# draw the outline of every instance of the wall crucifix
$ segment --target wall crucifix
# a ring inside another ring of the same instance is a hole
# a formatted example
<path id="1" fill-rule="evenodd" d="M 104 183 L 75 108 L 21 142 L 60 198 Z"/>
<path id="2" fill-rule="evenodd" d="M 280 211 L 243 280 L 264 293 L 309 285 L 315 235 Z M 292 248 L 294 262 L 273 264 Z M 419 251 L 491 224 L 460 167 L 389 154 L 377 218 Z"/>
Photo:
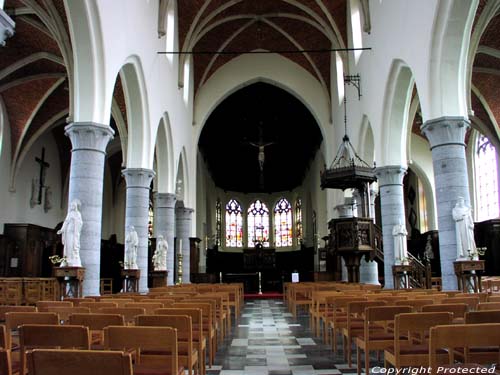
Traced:
<path id="1" fill-rule="evenodd" d="M 45 183 L 46 171 L 50 166 L 50 165 L 45 159 L 45 148 L 42 148 L 42 150 L 41 157 L 35 157 L 35 161 L 40 164 L 39 184 L 38 191 L 38 197 L 37 204 L 41 204 L 42 203 L 42 199 L 43 189 L 45 187 Z"/>

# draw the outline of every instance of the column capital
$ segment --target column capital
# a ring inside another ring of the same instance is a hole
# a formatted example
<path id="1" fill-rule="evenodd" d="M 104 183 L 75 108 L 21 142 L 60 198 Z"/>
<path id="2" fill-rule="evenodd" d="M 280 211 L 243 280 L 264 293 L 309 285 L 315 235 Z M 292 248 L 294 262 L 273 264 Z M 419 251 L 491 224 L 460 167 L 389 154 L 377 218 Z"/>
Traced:
<path id="1" fill-rule="evenodd" d="M 161 208 L 174 208 L 176 203 L 176 195 L 171 193 L 163 193 L 155 192 L 154 194 L 154 198 L 156 206 L 156 207 Z"/>
<path id="2" fill-rule="evenodd" d="M 185 207 L 177 207 L 175 210 L 176 216 L 180 219 L 188 217 L 192 216 L 191 215 L 194 211 L 194 209 Z"/>
<path id="3" fill-rule="evenodd" d="M 447 145 L 456 145 L 465 146 L 465 136 L 467 131 L 470 126 L 470 122 L 467 118 L 455 116 L 445 116 L 427 121 L 420 127 L 421 131 L 426 137 L 428 139 L 431 146 L 431 150 L 436 147 Z"/>
<path id="4" fill-rule="evenodd" d="M 104 154 L 108 143 L 112 138 L 113 140 L 114 133 L 113 129 L 108 125 L 90 122 L 73 122 L 65 127 L 65 134 L 70 138 L 72 145 L 72 151 L 87 150 L 100 152 Z"/>
<path id="5" fill-rule="evenodd" d="M 377 167 L 375 171 L 378 181 L 379 188 L 390 185 L 403 185 L 403 178 L 407 171 L 407 168 L 399 165 L 391 165 L 387 166 Z"/>
<path id="6" fill-rule="evenodd" d="M 151 181 L 155 174 L 154 170 L 143 168 L 127 168 L 122 171 L 122 175 L 124 176 L 126 183 L 127 189 L 132 188 L 142 188 L 149 189 L 150 187 Z"/>

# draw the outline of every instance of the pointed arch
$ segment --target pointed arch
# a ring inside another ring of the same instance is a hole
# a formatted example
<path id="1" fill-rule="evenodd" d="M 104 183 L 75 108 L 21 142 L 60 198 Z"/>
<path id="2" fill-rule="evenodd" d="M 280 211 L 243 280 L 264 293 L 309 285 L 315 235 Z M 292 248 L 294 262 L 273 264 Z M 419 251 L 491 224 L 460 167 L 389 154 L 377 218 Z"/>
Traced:
<path id="1" fill-rule="evenodd" d="M 433 37 L 431 44 L 431 59 L 429 79 L 429 85 L 431 94 L 428 113 L 423 113 L 425 121 L 447 115 L 467 117 L 467 98 L 470 93 L 470 89 L 467 93 L 467 63 L 469 50 L 471 30 L 479 0 L 472 0 L 465 2 L 450 0 L 439 0 L 432 33 Z"/>
<path id="2" fill-rule="evenodd" d="M 180 153 L 177 166 L 175 185 L 175 193 L 177 197 L 177 201 L 183 201 L 188 208 L 188 204 L 187 200 L 190 195 L 189 194 L 188 168 L 187 157 L 185 147 L 183 147 Z"/>
<path id="3" fill-rule="evenodd" d="M 170 122 L 168 113 L 166 111 L 161 119 L 158 127 L 157 128 L 155 148 L 156 169 L 157 173 L 156 177 L 157 191 L 163 193 L 173 192 L 175 190 L 173 180 L 174 182 L 174 163 L 172 139 Z"/>
<path id="4" fill-rule="evenodd" d="M 362 153 L 361 158 L 371 166 L 375 160 L 375 146 L 373 130 L 370 122 L 367 115 L 363 115 L 360 131 L 359 144 L 358 148 Z"/>
<path id="5" fill-rule="evenodd" d="M 379 150 L 377 160 L 383 165 L 406 165 L 407 157 L 407 139 L 408 115 L 414 81 L 414 77 L 412 72 L 408 65 L 403 61 L 399 59 L 395 59 L 392 64 L 385 93 L 383 118 L 381 123 L 384 124 L 380 145 L 385 145 L 392 144 L 396 147 L 383 147 Z"/>
<path id="6" fill-rule="evenodd" d="M 64 1 L 73 49 L 74 73 L 74 94 L 71 99 L 73 112 L 73 121 L 77 122 L 90 121 L 105 124 L 109 123 L 109 110 L 106 103 L 105 82 L 104 54 L 100 16 L 96 0 L 86 1 Z"/>
<path id="7" fill-rule="evenodd" d="M 120 77 L 122 82 L 127 110 L 127 123 L 129 124 L 127 144 L 127 151 L 126 164 L 127 168 L 152 168 L 152 153 L 146 152 L 149 142 L 150 133 L 149 128 L 149 119 L 147 91 L 146 91 L 142 65 L 139 57 L 135 55 L 131 55 L 126 61 L 119 72 Z"/>

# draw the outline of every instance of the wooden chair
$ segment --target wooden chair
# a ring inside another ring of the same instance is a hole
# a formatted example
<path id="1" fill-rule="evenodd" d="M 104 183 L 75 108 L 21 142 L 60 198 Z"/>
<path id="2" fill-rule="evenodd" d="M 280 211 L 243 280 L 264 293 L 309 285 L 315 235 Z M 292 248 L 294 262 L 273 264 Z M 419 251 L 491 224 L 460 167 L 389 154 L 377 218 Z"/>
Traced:
<path id="1" fill-rule="evenodd" d="M 27 306 L 7 305 L 2 305 L 4 306 L 0 306 L 0 322 L 4 322 L 5 320 L 5 314 L 8 312 L 36 312 L 37 310 L 35 306 Z"/>
<path id="2" fill-rule="evenodd" d="M 198 352 L 200 355 L 200 367 L 203 375 L 205 375 L 206 371 L 206 347 L 207 339 L 202 328 L 203 320 L 202 311 L 199 309 L 168 308 L 167 308 L 155 310 L 156 315 L 185 315 L 190 317 L 192 322 L 193 332 L 193 341 L 196 346 L 197 344 Z"/>
<path id="3" fill-rule="evenodd" d="M 72 298 L 65 298 L 64 301 L 71 302 L 72 302 L 74 307 L 78 307 L 81 302 L 94 302 L 98 301 L 94 298 L 90 297 L 79 298 L 75 298 L 71 297 Z"/>
<path id="4" fill-rule="evenodd" d="M 27 361 L 30 375 L 49 375 L 60 374 L 83 375 L 133 375 L 132 368 L 131 355 L 118 351 L 101 351 L 69 350 L 65 349 L 59 350 L 37 349 L 27 354 Z"/>
<path id="5" fill-rule="evenodd" d="M 35 324 L 22 324 L 19 329 L 20 335 L 20 375 L 26 374 L 26 351 L 36 348 L 49 348 L 86 349 L 90 349 L 90 342 L 89 331 L 87 327 L 66 325 L 62 326 Z"/>
<path id="6" fill-rule="evenodd" d="M 5 324 L 6 330 L 6 337 L 7 349 L 13 349 L 13 344 L 12 333 L 14 330 L 18 330 L 18 327 L 23 324 L 40 324 L 59 325 L 59 319 L 57 314 L 53 313 L 27 312 L 10 312 L 6 314 Z"/>
<path id="7" fill-rule="evenodd" d="M 17 374 L 19 371 L 19 366 L 13 369 L 12 367 L 11 350 L 7 348 L 7 338 L 5 326 L 0 325 L 0 374 L 12 375 L 13 373 Z"/>
<path id="8" fill-rule="evenodd" d="M 416 313 L 405 313 L 396 315 L 394 323 L 394 345 L 384 350 L 384 367 L 388 369 L 388 363 L 398 369 L 402 367 L 427 366 L 429 354 L 428 336 L 430 328 L 436 325 L 452 324 L 453 314 L 449 312 L 436 312 L 424 313 L 418 312 Z M 443 356 L 447 353 L 439 353 Z"/>
<path id="9" fill-rule="evenodd" d="M 465 323 L 468 324 L 492 323 L 500 323 L 500 310 L 482 310 L 478 311 L 467 312 L 465 315 Z"/>
<path id="10" fill-rule="evenodd" d="M 92 349 L 102 349 L 103 343 L 103 331 L 105 327 L 110 326 L 121 326 L 125 325 L 124 317 L 122 315 L 114 314 L 90 313 L 85 314 L 74 314 L 70 315 L 69 320 L 69 324 L 74 325 L 78 325 L 87 327 L 91 333 L 91 337 Z"/>
<path id="11" fill-rule="evenodd" d="M 73 303 L 68 301 L 39 301 L 36 303 L 37 311 L 42 312 L 48 312 L 48 308 L 51 307 L 73 307 Z"/>
<path id="12" fill-rule="evenodd" d="M 52 312 L 58 314 L 60 320 L 60 324 L 66 324 L 71 314 L 82 313 L 90 313 L 90 309 L 86 307 L 48 307 L 48 312 Z"/>
<path id="13" fill-rule="evenodd" d="M 179 363 L 183 366 L 188 369 L 189 375 L 192 375 L 194 369 L 199 375 L 200 371 L 200 367 L 199 354 L 197 348 L 194 344 L 193 337 L 192 321 L 190 316 L 184 315 L 141 315 L 136 317 L 136 326 L 147 326 L 170 327 L 177 329 L 178 353 Z"/>
<path id="14" fill-rule="evenodd" d="M 178 357 L 177 332 L 175 328 L 167 327 L 129 327 L 111 326 L 104 329 L 105 345 L 106 349 L 135 349 L 136 353 L 136 361 L 134 365 L 134 375 L 144 375 L 153 373 L 156 375 L 184 375 L 184 368 L 178 365 Z M 142 352 L 148 353 L 143 355 Z"/>
<path id="15" fill-rule="evenodd" d="M 122 315 L 125 321 L 125 325 L 133 325 L 135 321 L 136 316 L 145 314 L 145 309 L 137 307 L 110 307 L 106 308 L 100 308 L 97 313 L 106 314 L 115 314 Z"/>
<path id="16" fill-rule="evenodd" d="M 352 365 L 352 343 L 355 336 L 361 334 L 364 328 L 364 317 L 366 308 L 386 305 L 386 301 L 353 301 L 348 303 L 347 308 L 347 322 L 346 327 L 342 329 L 343 347 L 344 360 L 348 363 L 349 369 Z"/>
<path id="17" fill-rule="evenodd" d="M 159 302 L 129 302 L 124 305 L 124 307 L 131 308 L 142 308 L 145 310 L 145 314 L 148 315 L 153 315 L 155 310 L 159 308 L 164 308 L 163 303 Z"/>
<path id="18" fill-rule="evenodd" d="M 118 307 L 118 304 L 113 301 L 108 301 L 104 302 L 98 301 L 100 302 L 82 302 L 78 305 L 81 307 L 85 307 L 89 308 L 91 313 L 95 313 L 99 311 L 99 309 L 104 308 L 114 307 Z"/>
<path id="19" fill-rule="evenodd" d="M 384 350 L 394 344 L 394 332 L 390 332 L 386 329 L 380 330 L 378 329 L 374 330 L 371 326 L 380 327 L 378 326 L 387 327 L 387 322 L 392 322 L 397 314 L 406 313 L 410 313 L 412 309 L 410 306 L 379 306 L 366 308 L 363 333 L 358 335 L 355 340 L 355 343 L 357 351 L 357 371 L 358 375 L 361 375 L 361 351 L 364 351 L 365 368 L 366 374 L 369 374 L 370 364 L 370 359 L 369 354 L 370 350 Z"/>
<path id="20" fill-rule="evenodd" d="M 463 303 L 454 303 L 452 304 L 442 304 L 426 305 L 422 307 L 422 312 L 452 312 L 454 316 L 454 323 L 463 323 L 465 314 L 468 310 L 467 304 Z"/>
<path id="21" fill-rule="evenodd" d="M 474 363 L 474 368 L 479 364 L 490 364 L 499 362 L 500 336 L 500 323 L 492 323 L 488 324 L 475 324 L 441 325 L 432 327 L 430 331 L 429 358 L 429 365 L 431 369 L 431 374 L 438 374 L 438 368 L 443 371 L 450 368 L 464 367 L 468 364 Z M 436 354 L 438 350 L 443 350 L 447 351 L 448 355 L 447 362 L 440 362 L 439 358 Z M 455 360 L 458 348 L 462 349 L 463 356 L 462 360 L 462 364 L 456 365 Z M 478 356 L 478 349 L 482 347 L 486 348 L 487 357 Z M 468 350 L 473 347 L 477 350 Z"/>
<path id="22" fill-rule="evenodd" d="M 206 336 L 208 344 L 208 354 L 210 368 L 213 364 L 215 359 L 215 355 L 217 348 L 216 333 L 216 329 L 213 320 L 212 306 L 207 303 L 183 303 L 179 302 L 172 305 L 173 308 L 196 308 L 201 310 L 203 319 L 202 328 L 205 336 Z M 194 326 L 194 328 L 200 328 L 195 326 Z"/>
<path id="23" fill-rule="evenodd" d="M 402 300 L 394 302 L 394 305 L 399 306 L 411 306 L 413 310 L 413 312 L 421 312 L 423 306 L 428 305 L 432 305 L 434 300 L 430 299 L 409 299 L 407 300 Z"/>
<path id="24" fill-rule="evenodd" d="M 484 303 L 479 303 L 479 305 L 477 307 L 477 311 L 492 310 L 500 310 L 500 302 L 482 302 Z"/>
<path id="25" fill-rule="evenodd" d="M 459 297 L 454 297 L 446 298 L 441 300 L 441 304 L 446 304 L 465 303 L 468 307 L 468 311 L 472 311 L 476 310 L 478 305 L 480 301 L 478 297 L 470 296 L 461 296 Z"/>
<path id="26" fill-rule="evenodd" d="M 332 349 L 335 354 L 337 351 L 337 337 L 340 332 L 341 335 L 342 329 L 347 328 L 347 307 L 350 302 L 362 301 L 366 301 L 366 298 L 359 296 L 347 296 L 343 294 L 342 295 L 332 296 L 331 295 L 326 297 L 326 303 L 327 309 L 324 320 L 325 324 L 323 335 L 329 336 L 327 330 L 330 326 L 332 334 Z M 353 321 L 357 319 L 363 319 L 361 318 L 351 317 Z M 325 340 L 328 344 L 328 339 Z"/>

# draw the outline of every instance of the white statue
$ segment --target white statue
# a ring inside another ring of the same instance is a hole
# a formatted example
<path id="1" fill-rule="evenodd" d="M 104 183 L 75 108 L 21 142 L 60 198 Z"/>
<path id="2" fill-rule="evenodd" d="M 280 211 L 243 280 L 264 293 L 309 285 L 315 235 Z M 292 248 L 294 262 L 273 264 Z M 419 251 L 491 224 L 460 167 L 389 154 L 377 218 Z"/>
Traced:
<path id="1" fill-rule="evenodd" d="M 477 260 L 478 256 L 474 237 L 474 224 L 470 208 L 465 205 L 463 197 L 459 197 L 456 204 L 452 211 L 452 215 L 455 222 L 457 249 L 457 260 Z"/>
<path id="2" fill-rule="evenodd" d="M 167 269 L 166 262 L 167 256 L 168 244 L 166 240 L 162 235 L 159 235 L 157 239 L 156 249 L 152 259 L 154 267 L 154 271 L 166 271 Z"/>
<path id="3" fill-rule="evenodd" d="M 406 237 L 408 233 L 406 229 L 404 223 L 403 225 L 400 220 L 399 224 L 393 226 L 392 234 L 394 238 L 394 248 L 395 264 L 408 264 L 407 241 Z"/>
<path id="4" fill-rule="evenodd" d="M 75 199 L 70 204 L 68 213 L 61 228 L 56 234 L 62 234 L 62 242 L 64 246 L 64 257 L 66 257 L 66 262 L 62 262 L 60 266 L 81 267 L 80 250 L 80 235 L 83 224 L 82 217 L 80 211 L 81 202 L 77 199 Z"/>
<path id="5" fill-rule="evenodd" d="M 125 241 L 125 250 L 124 269 L 138 269 L 137 260 L 137 252 L 139 241 L 137 232 L 135 230 L 134 226 L 128 226 Z"/>

